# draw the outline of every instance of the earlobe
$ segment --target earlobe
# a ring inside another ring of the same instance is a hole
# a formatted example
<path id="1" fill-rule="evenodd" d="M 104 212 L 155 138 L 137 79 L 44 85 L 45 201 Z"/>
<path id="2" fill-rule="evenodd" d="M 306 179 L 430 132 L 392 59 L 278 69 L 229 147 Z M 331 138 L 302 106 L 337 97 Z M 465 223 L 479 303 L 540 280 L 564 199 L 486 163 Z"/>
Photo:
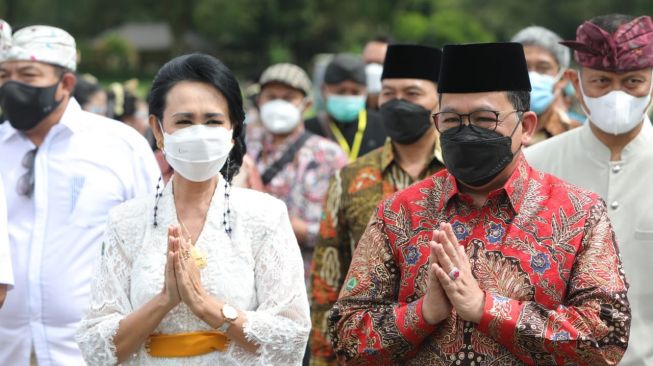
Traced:
<path id="1" fill-rule="evenodd" d="M 302 114 L 306 112 L 306 111 L 310 109 L 313 104 L 313 103 L 312 99 L 307 97 L 305 100 L 304 106 L 303 107 Z"/>
<path id="2" fill-rule="evenodd" d="M 69 92 L 72 95 L 74 91 L 76 83 L 77 80 L 75 75 L 69 72 L 65 72 L 62 78 L 62 88 Z"/>
<path id="3" fill-rule="evenodd" d="M 533 111 L 529 111 L 524 113 L 522 117 L 522 144 L 527 145 L 531 138 L 535 130 L 537 123 L 537 116 Z"/>
<path id="4" fill-rule="evenodd" d="M 157 148 L 162 149 L 163 147 L 163 131 L 161 130 L 162 126 L 158 123 L 158 119 L 154 114 L 150 114 L 149 119 L 148 117 L 148 122 L 157 143 Z"/>

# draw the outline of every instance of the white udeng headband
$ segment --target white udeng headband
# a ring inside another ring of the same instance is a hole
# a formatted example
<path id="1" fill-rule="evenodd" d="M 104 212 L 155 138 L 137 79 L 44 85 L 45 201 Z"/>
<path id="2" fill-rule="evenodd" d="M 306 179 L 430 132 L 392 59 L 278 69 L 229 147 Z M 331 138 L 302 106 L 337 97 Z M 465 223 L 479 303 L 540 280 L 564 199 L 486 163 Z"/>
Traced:
<path id="1" fill-rule="evenodd" d="M 77 54 L 75 40 L 70 34 L 63 30 L 55 27 L 41 25 L 29 26 L 19 30 L 12 35 L 12 30 L 10 25 L 5 21 L 0 19 L 0 62 L 9 61 L 37 61 L 60 66 L 75 71 Z"/>

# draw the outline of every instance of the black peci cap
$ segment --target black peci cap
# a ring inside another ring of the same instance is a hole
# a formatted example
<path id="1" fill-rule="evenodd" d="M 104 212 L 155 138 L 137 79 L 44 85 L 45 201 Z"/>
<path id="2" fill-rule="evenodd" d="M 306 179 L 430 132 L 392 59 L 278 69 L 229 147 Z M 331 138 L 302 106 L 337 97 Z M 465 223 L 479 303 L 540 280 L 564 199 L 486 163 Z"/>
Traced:
<path id="1" fill-rule="evenodd" d="M 457 45 L 448 45 L 444 47 L 438 87 L 438 93 L 470 93 L 500 91 L 530 91 L 531 87 L 523 47 L 520 43 L 505 42 L 507 43 L 488 43 Z"/>
<path id="2" fill-rule="evenodd" d="M 398 44 L 394 44 L 389 46 L 385 57 L 381 79 L 387 79 L 391 78 L 398 79 L 423 79 L 438 82 L 442 56 L 442 51 L 438 48 L 420 45 Z"/>

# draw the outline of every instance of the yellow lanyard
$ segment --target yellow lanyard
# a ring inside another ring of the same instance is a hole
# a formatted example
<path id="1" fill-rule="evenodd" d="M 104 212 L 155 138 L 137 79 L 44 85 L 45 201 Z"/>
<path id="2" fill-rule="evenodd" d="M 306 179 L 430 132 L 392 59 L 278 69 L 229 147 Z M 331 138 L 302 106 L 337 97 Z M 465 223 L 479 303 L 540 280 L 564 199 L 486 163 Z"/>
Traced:
<path id="1" fill-rule="evenodd" d="M 349 159 L 349 162 L 353 162 L 358 156 L 362 142 L 363 136 L 366 129 L 367 116 L 365 108 L 359 112 L 358 121 L 358 128 L 354 138 L 351 149 L 345 138 L 334 122 L 331 121 L 329 124 L 331 130 L 337 141 Z"/>

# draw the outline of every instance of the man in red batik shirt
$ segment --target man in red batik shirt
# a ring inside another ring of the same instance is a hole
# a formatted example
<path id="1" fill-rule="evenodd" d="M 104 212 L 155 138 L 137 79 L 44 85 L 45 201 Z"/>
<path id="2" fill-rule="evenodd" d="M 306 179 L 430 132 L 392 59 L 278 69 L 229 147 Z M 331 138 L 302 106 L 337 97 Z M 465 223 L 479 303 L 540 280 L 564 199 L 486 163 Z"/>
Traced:
<path id="1" fill-rule="evenodd" d="M 530 85 L 522 45 L 515 43 L 445 45 L 438 89 L 440 96 L 440 112 L 434 115 L 446 169 L 382 202 L 355 250 L 346 282 L 329 318 L 332 342 L 340 361 L 351 364 L 458 365 L 560 364 L 613 365 L 621 359 L 629 341 L 630 310 L 626 295 L 627 287 L 605 204 L 597 195 L 530 168 L 520 149 L 527 143 L 537 124 L 536 114 L 528 110 Z"/>

